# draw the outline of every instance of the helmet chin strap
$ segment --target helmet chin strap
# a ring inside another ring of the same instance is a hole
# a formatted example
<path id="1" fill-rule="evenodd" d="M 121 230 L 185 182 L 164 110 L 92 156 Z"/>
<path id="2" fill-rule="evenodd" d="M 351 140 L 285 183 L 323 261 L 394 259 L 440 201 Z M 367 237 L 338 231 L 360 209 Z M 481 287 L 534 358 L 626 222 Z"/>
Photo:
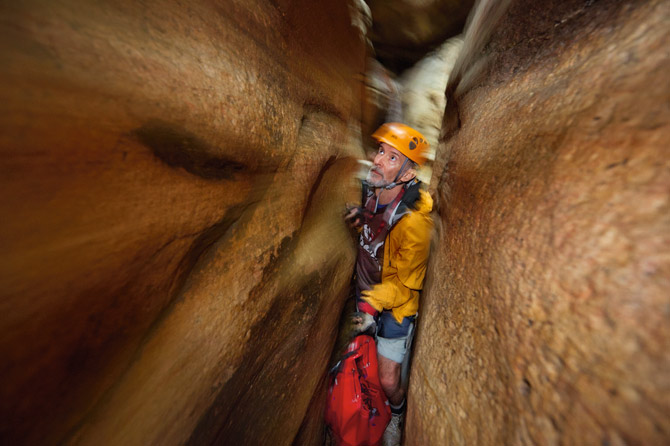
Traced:
<path id="1" fill-rule="evenodd" d="M 402 165 L 393 181 L 389 184 L 385 186 L 384 185 L 384 189 L 388 190 L 392 189 L 398 185 L 401 184 L 405 184 L 408 182 L 398 182 L 398 181 L 400 177 L 404 172 L 403 171 L 409 159 L 407 158 L 406 157 Z"/>
<path id="2" fill-rule="evenodd" d="M 413 178 L 408 181 L 398 181 L 401 176 L 404 172 L 403 171 L 409 159 L 410 158 L 406 158 L 393 181 L 387 185 L 383 186 L 376 186 L 372 184 L 366 180 L 362 181 L 366 184 L 366 186 L 372 189 L 382 188 L 386 190 L 392 189 L 399 185 L 405 185 L 409 183 L 413 182 L 417 179 Z"/>

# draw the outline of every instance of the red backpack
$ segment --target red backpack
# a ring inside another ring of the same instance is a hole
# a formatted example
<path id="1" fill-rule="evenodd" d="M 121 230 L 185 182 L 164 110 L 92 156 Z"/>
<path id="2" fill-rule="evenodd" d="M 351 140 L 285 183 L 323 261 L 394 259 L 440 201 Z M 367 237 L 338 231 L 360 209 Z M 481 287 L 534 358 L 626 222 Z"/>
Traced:
<path id="1" fill-rule="evenodd" d="M 347 352 L 331 371 L 328 399 L 326 408 L 325 421 L 330 427 L 338 446 L 378 446 L 381 442 L 382 436 L 391 418 L 391 413 L 388 401 L 380 384 L 378 372 L 377 353 L 375 342 L 373 338 L 367 335 L 359 335 L 353 339 L 347 348 Z"/>

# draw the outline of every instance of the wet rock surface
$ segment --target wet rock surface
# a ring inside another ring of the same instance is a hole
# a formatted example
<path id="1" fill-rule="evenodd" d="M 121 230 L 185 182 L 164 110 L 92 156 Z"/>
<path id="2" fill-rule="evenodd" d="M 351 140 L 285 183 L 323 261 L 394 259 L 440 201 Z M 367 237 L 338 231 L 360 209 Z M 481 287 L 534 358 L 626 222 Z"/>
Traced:
<path id="1" fill-rule="evenodd" d="M 0 346 L 2 354 L 0 397 L 0 442 L 4 444 L 206 444 L 231 440 L 240 444 L 289 444 L 296 435 L 327 365 L 354 258 L 353 246 L 340 220 L 343 204 L 359 195 L 350 178 L 362 149 L 349 141 L 360 118 L 360 85 L 353 75 L 362 71 L 365 44 L 351 24 L 347 3 L 330 1 L 313 8 L 310 2 L 113 2 L 28 2 L 3 3 L 0 30 L 0 123 L 2 236 Z"/>
<path id="2" fill-rule="evenodd" d="M 669 30 L 670 7 L 666 1 L 537 2 L 515 1 L 479 57 L 488 61 L 481 78 L 457 98 L 460 124 L 438 150 L 438 214 L 439 240 L 430 263 L 420 316 L 410 386 L 406 444 L 625 445 L 664 445 L 670 437 L 670 356 L 668 346 L 670 335 L 670 167 L 667 150 L 670 137 Z"/>

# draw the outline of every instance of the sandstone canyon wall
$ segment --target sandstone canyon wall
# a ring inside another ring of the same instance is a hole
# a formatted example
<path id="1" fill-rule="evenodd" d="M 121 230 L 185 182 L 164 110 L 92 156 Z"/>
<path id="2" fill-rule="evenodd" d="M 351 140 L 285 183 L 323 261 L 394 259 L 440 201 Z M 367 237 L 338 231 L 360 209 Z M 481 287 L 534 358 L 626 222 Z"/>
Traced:
<path id="1" fill-rule="evenodd" d="M 669 443 L 670 359 L 670 271 L 669 54 L 670 5 L 662 0 L 512 1 L 481 2 L 452 77 L 453 52 L 436 53 L 399 77 L 387 70 L 364 91 L 367 8 L 361 1 L 289 1 L 95 2 L 30 0 L 0 4 L 0 131 L 1 236 L 0 298 L 0 443 L 89 445 L 320 444 L 325 367 L 332 349 L 354 257 L 352 242 L 340 221 L 343 204 L 359 197 L 352 176 L 361 150 L 359 128 L 371 131 L 389 107 L 388 78 L 400 82 L 407 119 L 431 129 L 446 100 L 440 90 L 448 77 L 446 110 L 431 186 L 437 202 L 437 233 L 415 341 L 405 445 L 659 445 Z M 458 32 L 473 1 L 369 1 L 374 25 L 370 37 L 387 68 L 405 68 Z"/>
<path id="2" fill-rule="evenodd" d="M 277 1 L 95 2 L 34 0 L 0 5 L 0 152 L 2 233 L 0 345 L 0 444 L 162 445 L 179 444 L 291 444 L 327 364 L 354 257 L 353 247 L 340 220 L 343 204 L 358 197 L 351 175 L 362 152 L 354 137 L 360 116 L 361 84 L 354 77 L 363 70 L 365 43 L 352 24 L 348 2 Z"/>
<path id="3" fill-rule="evenodd" d="M 439 240 L 429 267 L 429 278 L 423 297 L 410 385 L 406 445 L 662 445 L 670 441 L 670 166 L 668 146 L 670 139 L 670 35 L 670 4 L 665 1 L 547 1 L 514 0 L 486 42 L 462 57 L 471 61 L 462 68 L 460 85 L 452 85 L 433 181 L 437 199 Z M 466 35 L 464 48 L 487 32 L 471 28 Z"/>

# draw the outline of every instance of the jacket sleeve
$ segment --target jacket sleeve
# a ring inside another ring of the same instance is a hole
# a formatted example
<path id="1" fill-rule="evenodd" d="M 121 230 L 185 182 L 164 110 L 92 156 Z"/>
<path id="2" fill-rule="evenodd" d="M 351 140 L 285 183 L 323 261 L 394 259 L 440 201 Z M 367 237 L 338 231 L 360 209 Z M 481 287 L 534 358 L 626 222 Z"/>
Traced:
<path id="1" fill-rule="evenodd" d="M 412 298 L 412 289 L 417 291 L 422 288 L 425 275 L 427 261 L 430 250 L 430 235 L 432 227 L 432 220 L 427 216 L 416 213 L 400 220 L 395 228 L 391 230 L 389 237 L 399 237 L 397 245 L 398 249 L 394 252 L 390 252 L 391 259 L 384 259 L 384 268 L 391 268 L 392 274 L 385 275 L 381 283 L 374 286 L 371 290 L 363 292 L 363 299 L 370 303 L 376 310 L 391 309 L 403 305 Z"/>

